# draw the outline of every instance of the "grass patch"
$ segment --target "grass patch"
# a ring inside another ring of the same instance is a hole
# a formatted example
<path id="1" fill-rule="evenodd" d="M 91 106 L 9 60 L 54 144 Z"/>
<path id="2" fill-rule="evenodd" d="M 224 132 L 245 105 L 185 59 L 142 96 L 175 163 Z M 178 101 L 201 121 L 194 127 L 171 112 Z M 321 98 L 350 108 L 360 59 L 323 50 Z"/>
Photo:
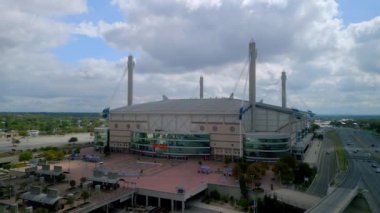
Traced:
<path id="1" fill-rule="evenodd" d="M 338 160 L 338 170 L 341 171 L 347 171 L 348 167 L 348 163 L 346 153 L 343 145 L 339 137 L 336 132 L 337 131 L 329 131 L 328 133 L 327 131 L 327 136 L 333 143 Z"/>

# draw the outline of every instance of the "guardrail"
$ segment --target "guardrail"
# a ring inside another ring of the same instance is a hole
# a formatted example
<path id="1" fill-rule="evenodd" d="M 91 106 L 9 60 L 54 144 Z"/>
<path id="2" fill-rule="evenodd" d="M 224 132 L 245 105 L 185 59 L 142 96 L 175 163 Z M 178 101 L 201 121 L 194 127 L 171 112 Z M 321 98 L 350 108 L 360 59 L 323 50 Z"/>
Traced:
<path id="1" fill-rule="evenodd" d="M 207 189 L 208 188 L 208 184 L 206 183 L 204 183 L 195 188 L 190 191 L 186 192 L 185 193 L 184 200 L 186 200 L 191 197 Z"/>
<path id="2" fill-rule="evenodd" d="M 344 210 L 350 203 L 355 197 L 358 193 L 359 186 L 357 185 L 354 189 L 338 188 L 334 189 L 334 191 L 323 198 L 322 199 L 319 203 L 314 206 L 306 211 L 306 213 L 312 213 L 327 212 L 331 213 L 338 212 L 343 212 Z M 334 199 L 334 196 L 338 197 L 339 201 L 338 202 Z"/>

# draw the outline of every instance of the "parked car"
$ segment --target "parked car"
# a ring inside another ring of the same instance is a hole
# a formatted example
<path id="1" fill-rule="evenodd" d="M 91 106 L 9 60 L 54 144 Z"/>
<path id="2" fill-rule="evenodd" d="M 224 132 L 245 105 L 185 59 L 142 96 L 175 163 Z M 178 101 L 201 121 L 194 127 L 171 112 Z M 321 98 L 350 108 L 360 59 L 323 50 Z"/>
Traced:
<path id="1" fill-rule="evenodd" d="M 377 168 L 377 165 L 374 163 L 373 162 L 371 166 L 374 168 Z"/>
<path id="2" fill-rule="evenodd" d="M 376 171 L 376 173 L 380 173 L 380 168 L 377 168 Z"/>
<path id="3" fill-rule="evenodd" d="M 226 176 L 232 176 L 232 168 L 227 167 L 227 168 L 224 169 L 223 175 Z"/>
<path id="4" fill-rule="evenodd" d="M 198 173 L 206 174 L 210 174 L 212 172 L 210 167 L 206 165 L 201 165 L 198 169 Z"/>

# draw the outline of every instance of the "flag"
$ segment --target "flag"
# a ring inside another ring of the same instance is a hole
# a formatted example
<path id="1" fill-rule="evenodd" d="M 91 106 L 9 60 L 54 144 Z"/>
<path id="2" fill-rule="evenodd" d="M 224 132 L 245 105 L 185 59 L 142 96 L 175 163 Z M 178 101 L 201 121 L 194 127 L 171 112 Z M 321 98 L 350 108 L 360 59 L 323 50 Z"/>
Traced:
<path id="1" fill-rule="evenodd" d="M 104 118 L 108 118 L 110 110 L 109 106 L 108 108 L 103 109 L 102 113 L 102 117 Z"/>

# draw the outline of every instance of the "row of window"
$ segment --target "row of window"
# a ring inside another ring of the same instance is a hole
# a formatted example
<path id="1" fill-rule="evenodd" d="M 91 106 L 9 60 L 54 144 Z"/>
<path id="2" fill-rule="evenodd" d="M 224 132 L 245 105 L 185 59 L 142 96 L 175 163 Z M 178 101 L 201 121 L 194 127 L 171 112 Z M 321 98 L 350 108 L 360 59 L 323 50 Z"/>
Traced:
<path id="1" fill-rule="evenodd" d="M 130 124 L 126 124 L 126 128 L 129 129 L 131 128 L 131 125 Z M 119 127 L 117 123 L 115 123 L 114 126 L 115 130 L 116 129 Z M 140 124 L 136 124 L 136 129 L 140 129 Z"/>
<path id="2" fill-rule="evenodd" d="M 288 152 L 290 151 L 276 152 L 268 152 L 250 151 L 244 151 L 244 155 L 248 158 L 264 158 L 273 159 L 280 158 L 290 153 Z"/>
<path id="3" fill-rule="evenodd" d="M 229 126 L 231 127 L 229 128 L 230 132 L 234 133 L 236 130 L 237 129 L 233 126 Z M 201 125 L 200 124 L 199 129 L 200 131 L 204 132 L 205 130 L 205 126 Z M 213 126 L 212 129 L 213 132 L 217 132 L 218 131 L 218 127 L 217 126 Z M 119 126 L 116 122 L 114 125 L 115 130 L 116 128 L 117 130 Z M 129 129 L 131 128 L 131 125 L 130 124 L 126 124 L 126 128 Z M 140 129 L 140 124 L 136 124 L 136 129 Z"/>
<path id="4" fill-rule="evenodd" d="M 156 132 L 152 133 L 146 132 L 133 132 L 132 136 L 134 141 L 141 140 L 148 140 L 146 141 L 152 140 L 156 140 L 175 141 L 179 140 L 188 141 L 193 141 L 191 140 L 200 141 L 206 141 L 206 142 L 210 140 L 210 136 L 207 134 L 184 134 L 172 133 Z"/>
<path id="5" fill-rule="evenodd" d="M 240 151 L 235 149 L 214 149 L 214 154 L 218 154 L 223 155 L 223 154 L 232 155 L 230 154 L 235 155 L 239 155 L 240 153 Z"/>
<path id="6" fill-rule="evenodd" d="M 288 143 L 284 144 L 266 145 L 268 144 L 252 144 L 246 143 L 244 147 L 244 149 L 248 149 L 261 150 L 288 150 L 290 146 L 289 145 Z"/>
<path id="7" fill-rule="evenodd" d="M 289 138 L 273 139 L 264 139 L 258 138 L 260 139 L 254 138 L 246 138 L 246 142 L 253 143 L 265 143 L 269 144 L 273 143 L 271 144 L 278 143 L 287 143 L 289 142 Z"/>
<path id="8" fill-rule="evenodd" d="M 110 146 L 113 147 L 128 147 L 128 144 L 126 143 L 111 143 Z"/>
<path id="9" fill-rule="evenodd" d="M 131 149 L 138 151 L 152 152 L 157 153 L 182 154 L 195 154 L 193 155 L 205 154 L 210 155 L 210 136 L 207 134 L 182 134 L 174 133 L 156 132 L 152 133 L 146 132 L 132 132 L 132 138 Z"/>
<path id="10" fill-rule="evenodd" d="M 147 145 L 160 144 L 166 144 L 167 146 L 178 147 L 210 147 L 210 143 L 207 141 L 166 141 L 146 140 L 142 139 L 135 142 L 137 144 Z"/>
<path id="11" fill-rule="evenodd" d="M 237 129 L 233 126 L 230 126 L 230 132 L 234 133 L 236 130 Z M 213 132 L 217 132 L 218 131 L 218 127 L 217 126 L 213 126 L 212 129 Z M 201 132 L 205 131 L 205 126 L 201 125 L 199 127 L 200 131 L 203 131 Z"/>
<path id="12" fill-rule="evenodd" d="M 131 144 L 131 149 L 137 151 L 152 152 L 160 154 L 160 153 L 163 154 L 167 153 L 172 154 L 195 154 L 193 155 L 205 154 L 209 155 L 210 153 L 210 148 L 208 147 L 188 147 L 184 148 L 172 147 L 163 148 L 165 147 L 159 148 L 154 148 L 154 146 L 148 145 L 135 144 Z"/>

